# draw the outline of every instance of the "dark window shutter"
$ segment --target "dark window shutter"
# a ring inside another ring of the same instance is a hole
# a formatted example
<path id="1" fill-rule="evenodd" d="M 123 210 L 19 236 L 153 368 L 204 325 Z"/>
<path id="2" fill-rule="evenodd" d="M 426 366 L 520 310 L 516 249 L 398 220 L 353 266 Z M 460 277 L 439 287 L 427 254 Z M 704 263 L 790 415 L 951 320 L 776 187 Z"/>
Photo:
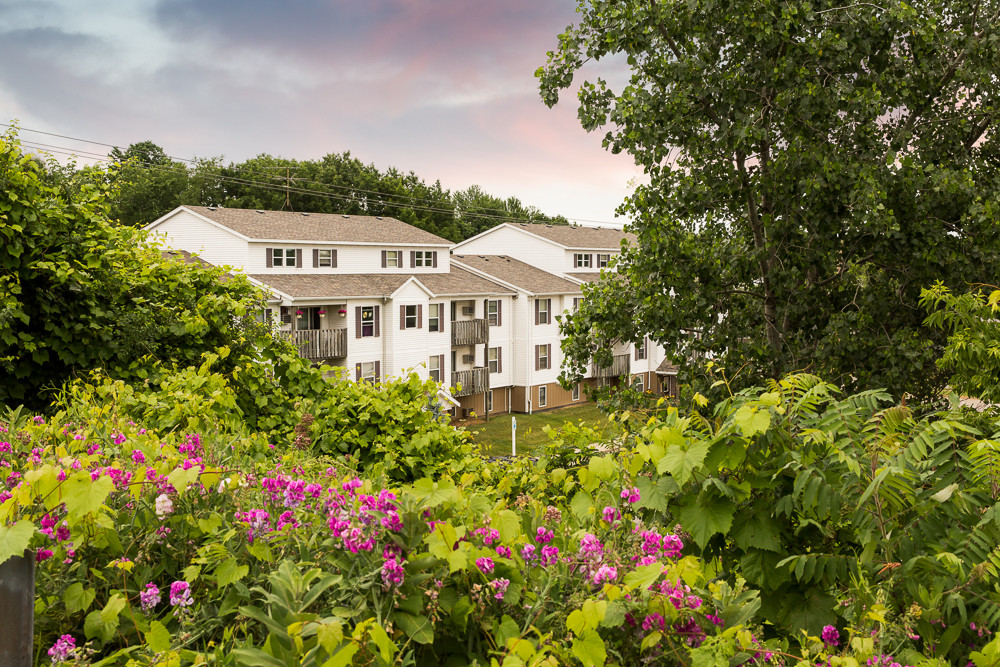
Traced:
<path id="1" fill-rule="evenodd" d="M 438 267 L 437 257 L 438 253 L 435 250 L 432 254 L 432 265 L 433 269 Z"/>
<path id="2" fill-rule="evenodd" d="M 446 375 L 445 374 L 445 354 L 439 355 L 439 372 L 440 382 L 444 383 Z"/>
<path id="3" fill-rule="evenodd" d="M 546 299 L 545 301 L 546 305 L 545 320 L 544 324 L 551 324 L 552 308 L 552 299 Z"/>
<path id="4" fill-rule="evenodd" d="M 536 345 L 535 348 L 535 369 L 536 371 L 540 370 L 540 346 Z"/>
<path id="5" fill-rule="evenodd" d="M 302 249 L 295 249 L 296 263 L 296 268 L 302 268 Z"/>
<path id="6" fill-rule="evenodd" d="M 375 305 L 373 314 L 374 320 L 374 336 L 379 338 L 380 334 L 380 307 Z"/>
<path id="7" fill-rule="evenodd" d="M 634 361 L 638 361 L 639 359 L 640 348 L 638 344 L 637 343 L 634 347 Z"/>
<path id="8" fill-rule="evenodd" d="M 338 262 L 338 253 L 337 249 L 333 249 L 331 253 L 332 257 L 332 268 L 337 268 Z"/>
<path id="9" fill-rule="evenodd" d="M 416 262 L 416 251 L 410 251 L 410 266 L 411 268 L 415 268 Z"/>
<path id="10" fill-rule="evenodd" d="M 422 328 L 422 304 L 417 304 L 417 327 L 418 329 Z"/>
<path id="11" fill-rule="evenodd" d="M 497 372 L 500 373 L 502 372 L 502 348 L 497 347 Z"/>
<path id="12" fill-rule="evenodd" d="M 312 252 L 313 264 L 312 264 L 314 268 L 319 266 L 319 249 L 314 248 Z"/>
<path id="13" fill-rule="evenodd" d="M 375 363 L 375 382 L 379 382 L 381 378 L 381 374 L 380 361 L 376 360 Z"/>
<path id="14" fill-rule="evenodd" d="M 400 305 L 400 328 L 401 330 L 405 329 L 405 305 Z"/>
<path id="15" fill-rule="evenodd" d="M 362 371 L 362 364 L 360 363 L 356 363 L 356 381 L 360 382 L 361 381 Z"/>
<path id="16" fill-rule="evenodd" d="M 445 324 L 446 320 L 445 316 L 446 312 L 446 303 L 441 303 L 438 310 L 439 316 L 439 326 L 438 331 L 443 333 L 445 330 Z"/>
<path id="17" fill-rule="evenodd" d="M 546 350 L 547 368 L 551 369 L 553 366 L 551 344 L 546 344 Z"/>
<path id="18" fill-rule="evenodd" d="M 502 325 L 502 301 L 498 299 L 497 302 L 497 325 L 500 326 Z"/>
<path id="19" fill-rule="evenodd" d="M 266 268 L 273 268 L 273 248 L 265 248 L 266 256 Z"/>
<path id="20" fill-rule="evenodd" d="M 356 338 L 362 338 L 362 307 L 358 306 L 355 309 L 355 320 Z"/>
<path id="21" fill-rule="evenodd" d="M 381 264 L 382 268 L 387 268 L 387 251 L 382 249 L 381 254 Z"/>
<path id="22" fill-rule="evenodd" d="M 535 321 L 535 325 L 540 324 L 540 300 L 536 299 L 534 303 Z"/>

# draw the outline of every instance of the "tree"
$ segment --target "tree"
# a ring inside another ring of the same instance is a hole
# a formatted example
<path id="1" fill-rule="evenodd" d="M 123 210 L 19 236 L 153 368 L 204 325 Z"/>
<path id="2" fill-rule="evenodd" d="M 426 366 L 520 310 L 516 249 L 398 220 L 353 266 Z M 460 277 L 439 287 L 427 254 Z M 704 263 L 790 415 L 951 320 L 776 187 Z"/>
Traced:
<path id="1" fill-rule="evenodd" d="M 650 177 L 618 210 L 631 218 L 639 243 L 621 255 L 618 280 L 587 286 L 581 311 L 563 324 L 568 375 L 580 374 L 590 356 L 608 362 L 612 343 L 650 337 L 683 362 L 693 353 L 708 355 L 732 373 L 741 368 L 744 383 L 805 368 L 848 386 L 884 386 L 894 393 L 932 394 L 945 380 L 933 362 L 942 349 L 943 333 L 924 326 L 919 291 L 939 279 L 947 287 L 993 280 L 998 266 L 998 225 L 997 49 L 1000 3 L 992 0 L 928 0 L 913 6 L 902 1 L 847 3 L 830 0 L 738 0 L 723 4 L 706 0 L 580 2 L 580 23 L 568 28 L 538 74 L 543 101 L 551 107 L 587 61 L 611 58 L 628 63 L 630 78 L 617 90 L 601 77 L 579 85 L 579 117 L 586 130 L 605 129 L 604 146 L 613 152 L 628 152 Z"/>
<path id="2" fill-rule="evenodd" d="M 159 146 L 150 141 L 131 144 L 125 152 L 115 147 L 109 154 L 118 168 L 109 173 L 108 177 L 113 187 L 109 195 L 110 217 L 123 225 L 135 227 L 147 225 L 184 202 L 182 196 L 189 184 L 189 173 L 185 164 L 171 160 Z"/>
<path id="3" fill-rule="evenodd" d="M 225 357 L 216 367 L 225 372 L 260 358 L 262 349 L 275 344 L 250 315 L 263 307 L 262 294 L 243 277 L 224 276 L 223 269 L 193 265 L 163 256 L 158 248 L 148 243 L 144 231 L 113 225 L 108 218 L 106 183 L 89 171 L 78 182 L 52 186 L 43 164 L 22 152 L 13 132 L 0 137 L 0 378 L 0 404 L 24 404 L 39 410 L 50 403 L 52 391 L 76 374 L 103 367 L 116 377 L 146 377 L 154 367 L 201 365 L 205 352 Z"/>

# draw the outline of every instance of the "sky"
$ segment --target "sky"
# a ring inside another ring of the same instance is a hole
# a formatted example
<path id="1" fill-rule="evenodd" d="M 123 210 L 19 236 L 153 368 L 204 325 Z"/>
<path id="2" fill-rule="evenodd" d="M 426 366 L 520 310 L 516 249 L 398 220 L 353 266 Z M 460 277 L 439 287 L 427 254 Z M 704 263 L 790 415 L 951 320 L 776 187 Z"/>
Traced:
<path id="1" fill-rule="evenodd" d="M 557 35 L 576 19 L 573 0 L 97 0 L 0 0 L 0 123 L 19 122 L 22 140 L 77 150 L 106 152 L 109 148 L 28 132 L 32 129 L 121 147 L 149 139 L 176 158 L 221 157 L 238 162 L 262 153 L 305 161 L 344 151 L 383 170 L 393 167 L 454 191 L 477 184 L 493 196 L 516 197 L 550 215 L 560 214 L 574 220 L 624 224 L 614 211 L 643 177 L 628 155 L 613 155 L 601 146 L 602 132 L 587 133 L 578 125 L 575 95 L 566 90 L 553 110 L 541 103 L 534 73 L 557 43 Z M 613 79 L 624 75 L 623 66 L 603 63 L 587 73 Z"/>

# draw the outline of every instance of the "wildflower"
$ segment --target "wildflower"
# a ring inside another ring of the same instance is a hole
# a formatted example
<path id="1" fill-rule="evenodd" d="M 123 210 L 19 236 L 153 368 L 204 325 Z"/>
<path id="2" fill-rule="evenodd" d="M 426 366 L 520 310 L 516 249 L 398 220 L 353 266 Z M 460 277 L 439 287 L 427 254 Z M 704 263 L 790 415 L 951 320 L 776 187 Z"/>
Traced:
<path id="1" fill-rule="evenodd" d="M 609 523 L 613 524 L 619 519 L 621 515 L 620 511 L 616 508 L 611 506 L 605 506 L 602 512 L 602 516 L 603 520 Z"/>
<path id="2" fill-rule="evenodd" d="M 606 565 L 602 565 L 593 576 L 593 582 L 595 585 L 599 585 L 605 582 L 610 582 L 615 580 L 618 576 L 616 568 Z"/>
<path id="3" fill-rule="evenodd" d="M 648 631 L 652 629 L 662 631 L 665 626 L 665 620 L 663 616 L 658 613 L 651 613 L 646 616 L 642 624 L 643 630 Z"/>
<path id="4" fill-rule="evenodd" d="M 600 555 L 603 550 L 603 546 L 598 538 L 594 535 L 587 533 L 581 540 L 579 553 L 585 556 L 593 554 L 596 555 Z"/>
<path id="5" fill-rule="evenodd" d="M 140 592 L 140 601 L 143 612 L 147 614 L 161 602 L 161 593 L 158 587 L 152 583 L 148 583 L 145 590 Z"/>
<path id="6" fill-rule="evenodd" d="M 142 451 L 137 449 L 132 451 L 131 456 L 134 463 L 138 465 L 145 464 L 146 460 L 145 456 Z"/>
<path id="7" fill-rule="evenodd" d="M 171 584 L 169 601 L 172 606 L 177 607 L 186 607 L 193 604 L 193 600 L 190 593 L 190 584 L 185 581 L 176 581 Z"/>
<path id="8" fill-rule="evenodd" d="M 75 657 L 77 651 L 75 646 L 76 642 L 72 635 L 65 634 L 60 637 L 51 648 L 48 649 L 48 654 L 52 659 L 53 665 L 69 660 Z"/>
<path id="9" fill-rule="evenodd" d="M 36 562 L 42 562 L 52 557 L 53 555 L 53 551 L 49 549 L 39 549 L 36 554 Z"/>
<path id="10" fill-rule="evenodd" d="M 506 546 L 501 545 L 501 546 L 496 547 L 496 551 L 497 555 L 503 558 L 508 558 L 508 559 L 512 558 L 512 552 L 510 548 Z"/>
<path id="11" fill-rule="evenodd" d="M 636 487 L 629 487 L 631 488 L 626 488 L 621 491 L 620 497 L 628 502 L 628 503 L 633 504 L 639 501 L 641 497 L 639 489 Z"/>
<path id="12" fill-rule="evenodd" d="M 491 574 L 494 570 L 494 561 L 489 557 L 480 557 L 475 562 L 476 566 L 485 574 Z"/>
<path id="13" fill-rule="evenodd" d="M 833 625 L 828 625 L 823 628 L 821 636 L 822 641 L 828 646 L 835 649 L 839 643 L 839 632 Z"/>
<path id="14" fill-rule="evenodd" d="M 559 557 L 559 548 L 552 546 L 546 546 L 542 548 L 542 556 L 541 563 L 543 567 L 546 567 L 557 562 Z"/>
<path id="15" fill-rule="evenodd" d="M 385 559 L 381 571 L 381 576 L 386 588 L 397 587 L 403 582 L 405 574 L 404 569 L 400 563 L 394 558 Z"/>
<path id="16" fill-rule="evenodd" d="M 62 542 L 68 540 L 70 537 L 70 530 L 68 526 L 68 523 L 64 521 L 63 524 L 58 527 L 56 531 L 56 538 L 57 542 Z"/>
<path id="17" fill-rule="evenodd" d="M 290 525 L 293 529 L 298 527 L 298 522 L 294 520 L 294 515 L 292 511 L 286 511 L 278 517 L 276 529 L 280 531 L 286 526 Z"/>
<path id="18" fill-rule="evenodd" d="M 724 625 L 723 619 L 717 615 L 713 614 L 706 614 L 705 617 L 708 621 L 712 622 L 715 625 L 721 627 Z"/>
<path id="19" fill-rule="evenodd" d="M 548 530 L 544 527 L 539 527 L 536 532 L 536 542 L 542 544 L 546 544 L 552 541 L 553 537 L 553 531 Z"/>
<path id="20" fill-rule="evenodd" d="M 169 496 L 165 494 L 160 494 L 155 501 L 155 512 L 158 518 L 162 519 L 173 512 L 173 503 Z"/>
<path id="21" fill-rule="evenodd" d="M 521 556 L 525 561 L 532 560 L 536 557 L 536 547 L 531 544 L 525 544 L 521 550 Z"/>
<path id="22" fill-rule="evenodd" d="M 490 585 L 494 590 L 494 598 L 498 600 L 502 600 L 510 583 L 509 579 L 503 578 L 490 581 Z"/>
<path id="23" fill-rule="evenodd" d="M 686 600 L 688 608 L 695 610 L 699 609 L 702 605 L 702 601 L 698 596 L 687 596 Z"/>
<path id="24" fill-rule="evenodd" d="M 673 628 L 677 635 L 684 637 L 684 641 L 689 645 L 695 647 L 699 647 L 706 637 L 704 632 L 697 623 L 694 618 L 688 618 L 686 621 L 675 623 Z"/>

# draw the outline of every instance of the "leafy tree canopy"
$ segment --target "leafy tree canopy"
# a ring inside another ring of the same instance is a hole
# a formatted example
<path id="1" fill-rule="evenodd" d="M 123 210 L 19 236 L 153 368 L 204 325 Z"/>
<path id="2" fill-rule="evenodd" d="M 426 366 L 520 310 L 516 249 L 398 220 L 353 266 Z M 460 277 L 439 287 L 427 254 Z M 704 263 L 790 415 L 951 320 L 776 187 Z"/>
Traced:
<path id="1" fill-rule="evenodd" d="M 588 287 L 581 311 L 564 324 L 570 375 L 581 372 L 591 355 L 608 362 L 613 342 L 639 340 L 646 334 L 681 358 L 693 353 L 707 354 L 748 381 L 805 368 L 850 387 L 886 386 L 893 393 L 931 394 L 945 379 L 932 361 L 940 354 L 944 333 L 924 326 L 919 291 L 939 279 L 946 287 L 993 280 L 998 266 L 998 226 L 997 49 L 1000 3 L 988 0 L 857 3 L 817 0 L 615 2 L 581 1 L 579 23 L 566 29 L 538 74 L 543 101 L 551 107 L 587 61 L 606 59 L 628 64 L 629 76 L 619 87 L 599 77 L 579 84 L 579 117 L 586 130 L 603 129 L 608 150 L 629 153 L 650 177 L 619 210 L 632 218 L 639 243 L 618 262 L 622 279 Z"/>

